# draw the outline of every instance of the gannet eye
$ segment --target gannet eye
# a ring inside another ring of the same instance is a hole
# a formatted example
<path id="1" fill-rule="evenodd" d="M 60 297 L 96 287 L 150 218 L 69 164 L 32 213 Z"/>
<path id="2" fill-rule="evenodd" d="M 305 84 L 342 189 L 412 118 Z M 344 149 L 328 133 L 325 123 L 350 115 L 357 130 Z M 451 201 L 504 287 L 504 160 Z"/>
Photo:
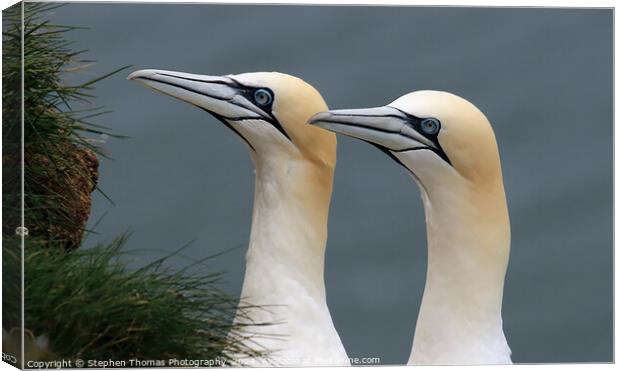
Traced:
<path id="1" fill-rule="evenodd" d="M 440 124 L 438 120 L 433 118 L 426 118 L 428 119 L 423 119 L 420 124 L 422 131 L 426 134 L 430 135 L 434 135 L 438 133 L 440 128 Z"/>
<path id="2" fill-rule="evenodd" d="M 264 89 L 257 89 L 254 93 L 254 100 L 257 104 L 261 106 L 265 106 L 271 103 L 273 99 L 272 95 L 268 90 Z"/>

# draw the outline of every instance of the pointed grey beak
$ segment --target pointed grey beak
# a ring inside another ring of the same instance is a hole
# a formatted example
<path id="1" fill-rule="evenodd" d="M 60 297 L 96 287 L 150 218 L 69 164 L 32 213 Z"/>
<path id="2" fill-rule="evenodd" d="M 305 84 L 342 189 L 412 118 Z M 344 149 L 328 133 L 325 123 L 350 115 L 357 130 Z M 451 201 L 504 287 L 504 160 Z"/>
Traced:
<path id="1" fill-rule="evenodd" d="M 172 71 L 147 69 L 133 72 L 126 79 L 137 81 L 157 91 L 186 102 L 208 111 L 221 119 L 228 119 L 233 120 L 259 118 L 270 118 L 267 114 L 253 104 L 242 94 L 240 85 L 234 80 L 227 76 L 215 76 L 201 75 Z"/>
<path id="2" fill-rule="evenodd" d="M 420 148 L 435 147 L 433 143 L 414 129 L 408 123 L 409 117 L 398 109 L 388 106 L 372 108 L 337 110 L 333 110 L 316 114 L 310 120 L 310 124 L 329 130 L 366 141 L 392 151 L 399 152 Z"/>

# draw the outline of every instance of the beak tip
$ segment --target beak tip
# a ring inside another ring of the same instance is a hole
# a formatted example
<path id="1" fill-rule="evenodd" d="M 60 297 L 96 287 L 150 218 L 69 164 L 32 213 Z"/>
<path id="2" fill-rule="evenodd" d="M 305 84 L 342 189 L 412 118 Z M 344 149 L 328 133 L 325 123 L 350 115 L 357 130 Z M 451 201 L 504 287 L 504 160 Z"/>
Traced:
<path id="1" fill-rule="evenodd" d="M 309 120 L 309 124 L 315 126 L 323 127 L 325 124 L 324 120 L 328 118 L 331 114 L 328 112 L 319 112 L 311 117 Z"/>

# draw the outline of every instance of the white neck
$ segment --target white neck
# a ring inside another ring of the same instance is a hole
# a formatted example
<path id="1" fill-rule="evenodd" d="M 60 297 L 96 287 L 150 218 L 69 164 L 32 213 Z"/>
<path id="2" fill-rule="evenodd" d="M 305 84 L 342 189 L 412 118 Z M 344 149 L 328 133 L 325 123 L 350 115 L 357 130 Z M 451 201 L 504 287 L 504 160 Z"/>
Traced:
<path id="1" fill-rule="evenodd" d="M 427 224 L 428 260 L 426 283 L 417 323 L 409 364 L 511 364 L 510 351 L 503 333 L 501 311 L 504 279 L 508 261 L 510 232 L 502 180 L 493 191 L 486 192 L 474 191 L 469 185 L 456 182 L 441 187 L 434 187 L 430 196 L 422 189 Z"/>
<path id="2" fill-rule="evenodd" d="M 250 330 L 269 335 L 263 338 L 251 339 L 269 351 L 278 351 L 272 354 L 273 363 L 280 365 L 301 365 L 334 364 L 346 358 L 346 354 L 333 325 L 326 303 L 324 279 L 324 259 L 327 234 L 327 221 L 332 185 L 333 169 L 319 168 L 315 165 L 299 159 L 256 159 L 256 178 L 252 227 L 248 252 L 246 256 L 246 269 L 242 291 L 242 302 L 263 307 L 250 310 L 252 322 L 276 324 L 271 326 L 255 327 Z"/>
<path id="3" fill-rule="evenodd" d="M 299 194 L 299 183 L 301 179 L 295 179 L 305 171 L 305 164 L 292 162 L 279 163 L 261 164 L 257 165 L 252 227 L 249 248 L 246 257 L 246 278 L 244 288 L 249 296 L 262 296 L 266 289 L 270 292 L 289 289 L 281 286 L 289 284 L 292 279 L 305 288 L 311 296 L 317 300 L 325 300 L 325 289 L 323 279 L 324 259 L 327 231 L 327 213 L 330 199 L 323 200 L 323 205 L 313 205 L 313 210 L 308 210 L 303 194 Z M 261 280 L 272 275 L 272 271 L 277 268 L 283 270 L 284 275 L 277 276 L 268 287 L 254 287 L 248 282 L 249 275 L 257 274 Z M 283 291 L 284 297 L 292 294 L 288 291 Z M 315 218 L 307 217 L 313 213 Z"/>

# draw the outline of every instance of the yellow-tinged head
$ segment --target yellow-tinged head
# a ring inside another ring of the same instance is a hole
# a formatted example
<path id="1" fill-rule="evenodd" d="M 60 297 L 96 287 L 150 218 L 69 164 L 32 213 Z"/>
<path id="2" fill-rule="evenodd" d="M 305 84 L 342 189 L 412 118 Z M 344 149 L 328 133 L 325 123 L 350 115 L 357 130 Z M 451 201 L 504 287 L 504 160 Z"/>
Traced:
<path id="1" fill-rule="evenodd" d="M 417 179 L 426 190 L 439 186 L 446 186 L 448 182 L 463 180 L 471 186 L 494 189 L 501 184 L 501 167 L 497 145 L 492 127 L 483 113 L 467 100 L 446 92 L 425 90 L 413 92 L 402 96 L 386 106 L 374 108 L 346 110 L 334 110 L 315 115 L 311 120 L 311 124 L 339 133 L 358 138 L 371 143 L 384 151 L 413 173 Z"/>
<path id="2" fill-rule="evenodd" d="M 258 159 L 281 157 L 288 159 L 292 158 L 305 160 L 320 166 L 334 167 L 336 156 L 336 139 L 334 134 L 306 124 L 309 118 L 315 114 L 328 109 L 319 92 L 306 82 L 296 77 L 281 73 L 273 72 L 246 73 L 237 75 L 217 76 L 200 75 L 171 71 L 156 70 L 140 70 L 129 75 L 128 79 L 138 81 L 155 90 L 187 102 L 212 114 L 243 139 Z"/>

